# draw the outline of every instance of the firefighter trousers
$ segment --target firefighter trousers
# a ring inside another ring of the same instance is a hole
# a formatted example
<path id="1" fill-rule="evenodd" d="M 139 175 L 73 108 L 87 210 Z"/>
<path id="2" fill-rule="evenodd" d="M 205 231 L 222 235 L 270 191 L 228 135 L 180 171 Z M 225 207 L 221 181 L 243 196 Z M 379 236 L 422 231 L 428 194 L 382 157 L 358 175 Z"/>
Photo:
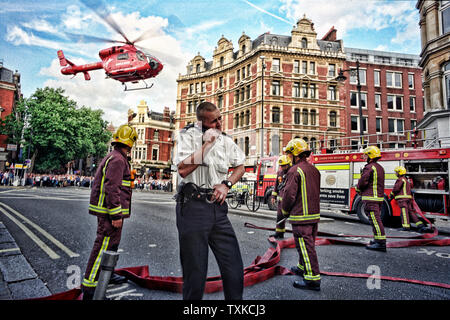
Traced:
<path id="1" fill-rule="evenodd" d="M 296 266 L 303 271 L 303 276 L 305 280 L 314 281 L 320 281 L 320 272 L 318 260 L 316 251 L 315 246 L 315 242 L 318 230 L 318 223 L 313 223 L 309 224 L 293 224 L 292 227 L 296 248 L 299 254 L 299 264 Z"/>
<path id="2" fill-rule="evenodd" d="M 83 292 L 94 292 L 97 285 L 100 269 L 100 265 L 103 252 L 107 250 L 112 251 L 117 251 L 121 238 L 122 228 L 114 228 L 109 217 L 98 216 L 97 234 L 88 262 L 82 284 L 82 288 Z"/>
<path id="3" fill-rule="evenodd" d="M 372 227 L 373 232 L 374 236 L 374 240 L 380 242 L 386 242 L 386 237 L 384 227 L 381 218 L 381 207 L 384 202 L 374 201 L 364 201 L 364 209 L 367 216 Z"/>
<path id="4" fill-rule="evenodd" d="M 208 203 L 202 200 L 191 199 L 187 202 L 177 202 L 176 210 L 177 226 L 179 237 L 180 258 L 183 276 L 183 300 L 202 300 L 207 277 L 208 257 L 210 247 L 218 264 L 222 279 L 225 300 L 242 300 L 244 283 L 243 263 L 239 246 L 234 230 L 227 216 L 228 206 L 225 201 L 222 205 L 215 203 Z"/>
<path id="5" fill-rule="evenodd" d="M 279 233 L 285 233 L 286 229 L 285 230 L 286 220 L 286 216 L 283 215 L 281 207 L 281 200 L 279 200 L 277 205 L 277 209 L 276 228 L 276 232 Z M 285 221 L 282 221 L 283 220 Z M 281 221 L 283 222 L 280 222 Z"/>
<path id="6" fill-rule="evenodd" d="M 417 217 L 417 213 L 413 206 L 412 199 L 398 199 L 397 203 L 401 210 L 401 219 L 402 227 L 405 228 L 410 228 L 410 222 L 415 223 L 417 227 L 418 226 L 423 225 L 423 222 L 418 219 Z"/>

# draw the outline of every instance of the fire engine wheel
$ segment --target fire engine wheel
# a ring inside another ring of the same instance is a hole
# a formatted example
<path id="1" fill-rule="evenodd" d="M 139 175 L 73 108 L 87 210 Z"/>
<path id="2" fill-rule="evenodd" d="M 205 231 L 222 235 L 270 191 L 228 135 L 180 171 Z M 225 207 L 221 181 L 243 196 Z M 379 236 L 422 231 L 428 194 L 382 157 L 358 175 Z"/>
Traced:
<path id="1" fill-rule="evenodd" d="M 394 226 L 396 223 L 395 219 L 393 219 L 392 214 L 392 210 L 389 203 L 387 199 L 384 199 L 381 211 L 381 219 L 384 226 Z M 357 205 L 356 211 L 360 221 L 366 224 L 370 224 L 369 219 L 369 218 L 365 212 L 364 207 L 364 203 L 363 201 L 359 201 Z"/>

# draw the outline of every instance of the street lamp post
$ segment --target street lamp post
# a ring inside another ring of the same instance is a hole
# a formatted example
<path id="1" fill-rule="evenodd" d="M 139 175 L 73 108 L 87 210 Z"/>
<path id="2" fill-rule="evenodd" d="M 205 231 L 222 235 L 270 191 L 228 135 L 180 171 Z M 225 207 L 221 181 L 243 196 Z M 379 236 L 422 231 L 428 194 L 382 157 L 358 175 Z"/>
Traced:
<path id="1" fill-rule="evenodd" d="M 261 147 L 261 160 L 264 156 L 264 71 L 266 67 L 264 60 L 265 60 L 265 56 L 261 55 L 260 58 L 262 62 L 262 73 L 261 80 L 262 78 L 261 85 L 261 129 L 260 133 Z"/>
<path id="2" fill-rule="evenodd" d="M 356 71 L 355 69 L 351 69 L 345 70 L 340 69 L 339 74 L 336 80 L 340 82 L 344 82 L 347 78 L 344 76 L 344 72 L 350 72 L 351 75 L 355 75 L 356 72 L 357 84 L 358 99 L 359 111 L 359 116 L 360 138 L 360 149 L 362 149 L 363 148 L 365 144 L 363 134 L 364 136 L 363 123 L 362 106 L 361 93 L 360 72 L 360 67 L 359 60 L 357 60 L 356 63 Z"/>

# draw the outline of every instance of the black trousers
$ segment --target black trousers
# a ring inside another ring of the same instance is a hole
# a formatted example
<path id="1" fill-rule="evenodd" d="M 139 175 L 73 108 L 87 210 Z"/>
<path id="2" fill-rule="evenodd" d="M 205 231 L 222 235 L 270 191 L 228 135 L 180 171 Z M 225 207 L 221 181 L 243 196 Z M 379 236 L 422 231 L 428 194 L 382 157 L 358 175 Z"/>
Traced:
<path id="1" fill-rule="evenodd" d="M 214 203 L 210 204 L 204 201 L 191 200 L 186 203 L 177 203 L 176 210 L 179 239 L 180 256 L 183 275 L 183 300 L 200 300 L 203 296 L 207 276 L 208 260 L 208 247 L 210 247 L 215 256 L 222 277 L 224 294 L 226 300 L 242 300 L 243 290 L 243 264 L 239 246 L 234 230 L 227 216 L 228 210 L 228 206 L 226 202 L 222 205 Z"/>

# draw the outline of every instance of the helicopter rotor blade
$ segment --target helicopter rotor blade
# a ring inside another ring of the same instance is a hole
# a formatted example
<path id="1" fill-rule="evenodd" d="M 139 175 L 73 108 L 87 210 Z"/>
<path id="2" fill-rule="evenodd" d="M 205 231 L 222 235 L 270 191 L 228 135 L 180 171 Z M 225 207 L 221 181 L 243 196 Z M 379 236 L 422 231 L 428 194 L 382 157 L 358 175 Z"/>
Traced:
<path id="1" fill-rule="evenodd" d="M 84 5 L 92 10 L 112 28 L 124 38 L 127 44 L 132 44 L 120 27 L 112 17 L 111 13 L 102 0 L 80 0 Z"/>
<path id="2" fill-rule="evenodd" d="M 90 43 L 94 42 L 94 43 L 98 42 L 115 43 L 126 43 L 125 41 L 103 38 L 94 36 L 82 34 L 77 34 L 66 32 L 65 31 L 65 35 L 67 35 L 70 39 L 74 41 L 86 43 Z"/>

